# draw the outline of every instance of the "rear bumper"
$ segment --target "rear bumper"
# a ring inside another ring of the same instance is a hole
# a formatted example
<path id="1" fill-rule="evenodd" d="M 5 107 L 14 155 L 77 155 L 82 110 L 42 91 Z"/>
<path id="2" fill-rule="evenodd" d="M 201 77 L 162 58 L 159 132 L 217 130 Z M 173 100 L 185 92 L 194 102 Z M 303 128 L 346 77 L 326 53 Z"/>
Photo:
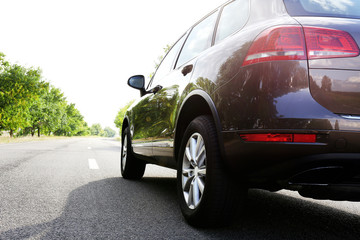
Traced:
<path id="1" fill-rule="evenodd" d="M 324 131 L 316 132 L 318 137 L 316 143 L 283 143 L 245 142 L 238 136 L 244 131 L 236 131 L 234 132 L 223 132 L 224 146 L 224 160 L 230 171 L 234 172 L 238 176 L 244 177 L 248 181 L 252 182 L 267 181 L 278 181 L 276 182 L 286 181 L 303 172 L 316 168 L 337 167 L 345 169 L 360 169 L 360 132 L 332 131 Z M 316 131 L 306 131 L 302 130 L 297 133 L 307 133 Z M 267 130 L 267 132 L 280 132 L 282 131 Z M 291 130 L 292 134 L 297 130 Z M 289 132 L 283 129 L 282 132 Z"/>
<path id="2" fill-rule="evenodd" d="M 230 173 L 243 183 L 245 183 L 250 187 L 272 190 L 288 189 L 298 191 L 302 196 L 318 199 L 343 200 L 360 201 L 360 132 L 344 132 L 338 131 L 318 132 L 318 143 L 280 143 L 244 142 L 239 136 L 240 132 L 227 132 L 223 133 L 224 143 L 225 162 Z"/>

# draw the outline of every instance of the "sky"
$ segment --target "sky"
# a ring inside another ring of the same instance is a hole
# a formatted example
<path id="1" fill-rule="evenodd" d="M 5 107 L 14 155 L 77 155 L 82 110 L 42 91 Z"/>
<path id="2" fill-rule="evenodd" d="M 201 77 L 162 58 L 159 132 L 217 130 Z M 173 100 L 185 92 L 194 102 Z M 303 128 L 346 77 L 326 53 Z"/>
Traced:
<path id="1" fill-rule="evenodd" d="M 131 100 L 139 97 L 139 91 L 128 87 L 127 81 L 130 76 L 140 74 L 148 77 L 154 70 L 155 62 L 164 52 L 163 48 L 174 43 L 181 35 L 197 21 L 227 0 L 183 0 L 179 1 L 165 0 L 133 0 L 129 1 L 117 0 L 0 0 L 0 52 L 4 53 L 8 61 L 28 67 L 39 67 L 42 71 L 44 80 L 61 89 L 69 103 L 74 103 L 90 126 L 95 123 L 100 123 L 102 127 L 110 127 L 115 130 L 114 120 L 119 109 Z"/>

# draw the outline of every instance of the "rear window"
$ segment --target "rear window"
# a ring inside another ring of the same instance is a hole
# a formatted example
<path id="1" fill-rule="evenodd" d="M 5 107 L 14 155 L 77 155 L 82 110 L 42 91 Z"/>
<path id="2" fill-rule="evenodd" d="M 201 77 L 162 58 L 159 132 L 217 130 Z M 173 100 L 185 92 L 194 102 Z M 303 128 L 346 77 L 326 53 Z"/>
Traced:
<path id="1" fill-rule="evenodd" d="M 351 18 L 360 18 L 360 0 L 284 0 L 287 10 L 291 16 L 317 16 L 330 17 Z"/>

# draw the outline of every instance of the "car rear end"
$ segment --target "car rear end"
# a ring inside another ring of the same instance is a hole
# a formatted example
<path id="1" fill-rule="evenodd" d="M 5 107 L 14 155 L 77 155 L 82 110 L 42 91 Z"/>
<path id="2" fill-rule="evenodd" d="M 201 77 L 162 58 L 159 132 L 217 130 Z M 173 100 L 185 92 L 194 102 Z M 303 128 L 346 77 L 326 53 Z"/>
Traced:
<path id="1" fill-rule="evenodd" d="M 359 54 L 360 36 L 360 2 L 356 0 L 340 1 L 284 0 L 285 5 L 289 14 L 297 20 L 303 27 L 306 41 L 309 72 L 309 84 L 312 97 L 323 107 L 339 116 L 334 130 L 329 133 L 328 137 L 329 141 L 334 147 L 333 153 L 328 156 L 327 165 L 318 168 L 314 168 L 297 175 L 290 179 L 290 184 L 309 185 L 298 189 L 305 196 L 336 199 L 359 200 L 360 186 L 359 156 L 360 148 L 360 134 L 359 130 L 360 122 L 360 58 Z"/>
<path id="2" fill-rule="evenodd" d="M 311 93 L 315 100 L 323 106 L 333 112 L 338 114 L 347 119 L 360 119 L 360 59 L 358 46 L 360 45 L 360 2 L 355 0 L 345 1 L 334 1 L 285 0 L 288 11 L 304 28 L 308 50 L 310 82 Z"/>
<path id="3" fill-rule="evenodd" d="M 259 108 L 260 111 L 271 111 L 270 107 L 276 108 L 266 121 L 258 117 L 259 125 L 253 124 L 253 129 L 240 129 L 237 133 L 241 140 L 236 140 L 229 134 L 224 134 L 225 146 L 228 158 L 233 159 L 239 155 L 243 158 L 237 162 L 236 168 L 247 170 L 247 180 L 256 186 L 276 189 L 277 187 L 297 190 L 304 196 L 323 199 L 360 200 L 360 54 L 359 50 L 360 40 L 360 2 L 356 0 L 342 1 L 284 0 L 284 5 L 288 14 L 295 20 L 295 24 L 278 24 L 261 31 L 253 41 L 242 64 L 242 72 L 257 72 L 255 79 L 266 79 L 265 75 L 275 75 L 274 72 L 279 71 L 289 75 L 276 80 L 290 79 L 297 75 L 287 69 L 293 65 L 306 70 L 302 75 L 308 84 L 285 94 L 277 94 L 272 91 L 273 98 L 269 97 L 274 103 L 263 109 Z M 261 89 L 266 82 L 262 80 Z M 295 84 L 291 81 L 285 84 Z"/>

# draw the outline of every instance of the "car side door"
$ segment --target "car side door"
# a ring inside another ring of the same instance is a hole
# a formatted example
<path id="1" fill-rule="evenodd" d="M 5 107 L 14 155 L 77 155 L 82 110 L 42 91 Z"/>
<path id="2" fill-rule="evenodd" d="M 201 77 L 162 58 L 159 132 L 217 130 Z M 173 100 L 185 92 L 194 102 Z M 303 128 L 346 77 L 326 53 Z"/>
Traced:
<path id="1" fill-rule="evenodd" d="M 152 153 L 154 157 L 154 163 L 165 166 L 169 166 L 167 159 L 159 156 L 164 156 L 171 157 L 172 151 L 175 121 L 175 116 L 174 112 L 179 96 L 179 87 L 180 87 L 183 75 L 179 76 L 178 72 L 174 70 L 174 65 L 177 59 L 178 54 L 188 34 L 188 31 L 176 42 L 163 59 L 156 71 L 149 85 L 148 90 L 150 92 L 147 105 L 148 109 L 147 121 L 150 123 L 147 127 L 147 136 L 151 139 L 152 145 Z"/>
<path id="2" fill-rule="evenodd" d="M 127 112 L 130 120 L 130 128 L 132 139 L 132 147 L 134 153 L 148 158 L 146 160 L 149 162 L 157 163 L 153 155 L 153 145 L 154 139 L 162 135 L 168 135 L 169 129 L 173 128 L 171 122 L 170 106 L 173 105 L 177 98 L 176 94 L 178 90 L 176 85 L 172 85 L 171 81 L 166 81 L 167 77 L 173 68 L 175 62 L 179 51 L 183 44 L 188 32 L 180 38 L 168 52 L 160 64 L 146 89 L 142 88 L 138 88 L 141 93 L 141 98 L 134 103 L 132 108 Z M 134 76 L 131 78 L 135 78 L 138 76 Z"/>
<path id="3" fill-rule="evenodd" d="M 162 67 L 166 65 L 167 58 L 164 60 L 156 72 L 153 85 L 161 87 L 161 90 L 154 94 L 153 101 L 156 113 L 153 120 L 152 136 L 153 146 L 153 154 L 158 164 L 169 167 L 176 168 L 176 161 L 174 161 L 174 140 L 176 119 L 180 104 L 180 98 L 184 97 L 183 92 L 190 82 L 192 73 L 196 63 L 197 56 L 211 46 L 216 22 L 218 15 L 218 11 L 214 11 L 190 29 L 190 33 L 186 37 L 184 44 L 182 44 L 184 36 L 175 44 L 173 49 L 180 52 L 173 62 L 170 69 L 168 67 L 167 74 L 162 74 Z M 172 57 L 173 52 L 170 51 L 168 55 Z"/>

